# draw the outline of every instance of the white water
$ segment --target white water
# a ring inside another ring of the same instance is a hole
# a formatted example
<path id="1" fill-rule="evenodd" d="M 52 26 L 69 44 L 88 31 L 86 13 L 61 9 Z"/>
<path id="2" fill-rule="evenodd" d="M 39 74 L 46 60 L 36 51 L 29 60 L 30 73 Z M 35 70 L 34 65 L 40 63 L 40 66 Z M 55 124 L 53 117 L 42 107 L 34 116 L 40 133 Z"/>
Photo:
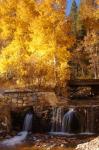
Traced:
<path id="1" fill-rule="evenodd" d="M 77 132 L 76 134 L 81 135 L 93 135 L 94 133 L 93 134 L 94 126 L 94 112 L 93 108 L 89 108 L 84 110 L 85 114 L 83 120 L 82 121 L 84 121 L 82 124 L 81 121 L 80 115 L 79 117 L 78 113 L 74 110 L 76 109 L 70 108 L 63 116 L 63 112 L 62 108 L 54 108 L 53 111 L 52 122 L 52 126 L 50 134 L 55 135 L 61 135 L 59 136 L 63 135 L 64 137 L 64 135 L 68 136 L 71 135 L 69 136 L 75 135 L 75 134 L 71 132 L 76 132 L 75 130 L 77 130 Z"/>
<path id="2" fill-rule="evenodd" d="M 75 113 L 74 109 L 72 108 L 71 107 L 67 113 L 66 112 L 63 118 L 62 125 L 62 132 L 64 132 L 69 133 L 71 129 L 69 128 L 71 128 L 70 125 L 73 118 L 73 116 Z"/>
<path id="3" fill-rule="evenodd" d="M 52 125 L 51 132 L 55 132 L 53 131 L 58 132 L 56 131 L 61 132 L 62 124 L 62 108 L 53 108 L 52 122 Z"/>
<path id="4" fill-rule="evenodd" d="M 70 108 L 68 112 L 66 112 L 63 116 L 63 112 L 62 108 L 58 107 L 60 108 L 53 108 L 52 124 L 51 133 L 57 132 L 54 134 L 59 134 L 57 133 L 61 134 L 59 133 L 64 134 L 68 133 L 67 134 L 70 132 L 70 127 L 71 129 L 70 125 L 73 118 L 75 114 L 75 110 L 72 108 Z"/>
<path id="5" fill-rule="evenodd" d="M 28 133 L 29 130 L 30 132 L 32 128 L 32 124 L 33 114 L 31 113 L 27 113 L 25 117 L 23 127 L 23 131 L 18 133 L 17 135 L 9 139 L 4 140 L 1 144 L 1 145 L 6 146 L 13 146 L 17 144 L 21 144 L 24 140 L 26 140 Z"/>
<path id="6" fill-rule="evenodd" d="M 5 146 L 14 146 L 14 145 L 22 143 L 26 138 L 28 134 L 28 132 L 26 131 L 22 131 L 24 132 L 20 132 L 15 136 L 9 139 L 4 140 L 1 144 Z"/>
<path id="7" fill-rule="evenodd" d="M 63 111 L 62 108 L 58 107 L 60 108 L 53 108 L 52 124 L 51 133 L 55 134 L 53 133 L 58 134 L 59 133 L 60 134 L 61 132 L 62 135 L 68 133 L 69 133 L 70 123 L 73 117 L 73 114 L 75 114 L 75 110 L 72 108 L 71 107 L 67 113 L 64 114 L 66 115 L 63 115 Z"/>
<path id="8" fill-rule="evenodd" d="M 31 113 L 27 113 L 24 120 L 23 129 L 25 131 L 31 131 L 32 127 L 33 114 Z"/>

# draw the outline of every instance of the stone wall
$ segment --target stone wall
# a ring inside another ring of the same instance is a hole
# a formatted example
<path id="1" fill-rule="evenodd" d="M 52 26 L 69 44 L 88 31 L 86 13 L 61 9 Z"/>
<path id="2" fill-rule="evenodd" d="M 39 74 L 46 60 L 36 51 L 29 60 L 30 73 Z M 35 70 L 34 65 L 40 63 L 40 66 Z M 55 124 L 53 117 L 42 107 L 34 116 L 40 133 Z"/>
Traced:
<path id="1" fill-rule="evenodd" d="M 32 106 L 43 105 L 49 105 L 53 106 L 57 105 L 58 101 L 58 100 L 54 92 L 34 92 L 30 90 L 15 90 L 11 91 L 5 91 L 3 95 L 4 97 L 4 102 L 7 104 L 9 104 L 13 107 L 11 108 L 20 107 Z"/>

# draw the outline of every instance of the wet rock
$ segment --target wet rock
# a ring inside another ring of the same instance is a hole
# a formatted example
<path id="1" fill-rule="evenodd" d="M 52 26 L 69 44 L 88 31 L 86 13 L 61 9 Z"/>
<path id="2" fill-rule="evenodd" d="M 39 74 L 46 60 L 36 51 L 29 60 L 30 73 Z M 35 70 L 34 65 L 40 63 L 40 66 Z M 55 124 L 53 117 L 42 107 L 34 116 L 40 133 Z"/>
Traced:
<path id="1" fill-rule="evenodd" d="M 60 147 L 64 147 L 64 144 L 61 144 Z"/>
<path id="2" fill-rule="evenodd" d="M 35 141 L 38 139 L 35 137 L 32 138 L 34 142 Z"/>
<path id="3" fill-rule="evenodd" d="M 56 144 L 54 144 L 49 146 L 48 146 L 46 150 L 50 150 L 55 147 L 56 147 Z"/>

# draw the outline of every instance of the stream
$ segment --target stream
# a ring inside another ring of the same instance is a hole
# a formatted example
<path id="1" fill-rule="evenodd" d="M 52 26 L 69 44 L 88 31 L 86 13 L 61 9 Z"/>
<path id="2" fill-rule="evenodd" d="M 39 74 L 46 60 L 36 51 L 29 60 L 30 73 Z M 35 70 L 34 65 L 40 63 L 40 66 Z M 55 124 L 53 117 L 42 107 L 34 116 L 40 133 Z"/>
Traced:
<path id="1" fill-rule="evenodd" d="M 83 132 L 81 132 L 80 126 L 80 122 L 79 117 L 77 111 L 73 108 L 71 108 L 66 112 L 62 115 L 62 110 L 61 108 L 53 109 L 52 124 L 51 132 L 48 133 L 50 134 L 44 134 L 40 133 L 36 134 L 32 134 L 32 131 L 33 115 L 32 111 L 27 112 L 25 116 L 23 126 L 22 131 L 11 137 L 7 139 L 6 138 L 1 142 L 0 143 L 0 150 L 74 150 L 74 146 L 75 147 L 80 143 L 82 143 L 82 140 L 87 141 L 89 140 L 89 136 L 91 139 L 91 135 L 93 139 L 94 134 L 91 132 L 92 130 L 89 130 L 89 124 L 87 125 L 88 129 Z M 92 128 L 93 129 L 93 125 Z"/>

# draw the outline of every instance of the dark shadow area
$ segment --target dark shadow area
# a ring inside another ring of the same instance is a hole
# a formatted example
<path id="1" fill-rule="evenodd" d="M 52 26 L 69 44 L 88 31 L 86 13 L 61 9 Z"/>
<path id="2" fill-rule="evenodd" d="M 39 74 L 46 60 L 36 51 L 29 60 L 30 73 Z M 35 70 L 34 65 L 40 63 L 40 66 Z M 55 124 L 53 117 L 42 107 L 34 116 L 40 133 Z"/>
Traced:
<path id="1" fill-rule="evenodd" d="M 33 107 L 28 107 L 22 110 L 17 111 L 13 111 L 11 112 L 12 126 L 12 130 L 17 131 L 15 132 L 19 132 L 23 130 L 23 126 L 25 117 L 27 113 L 31 113 L 33 114 L 32 125 L 32 132 L 35 133 L 42 133 L 49 132 L 50 130 L 50 121 L 49 117 L 45 118 L 44 117 L 43 115 L 40 117 L 34 112 Z"/>

